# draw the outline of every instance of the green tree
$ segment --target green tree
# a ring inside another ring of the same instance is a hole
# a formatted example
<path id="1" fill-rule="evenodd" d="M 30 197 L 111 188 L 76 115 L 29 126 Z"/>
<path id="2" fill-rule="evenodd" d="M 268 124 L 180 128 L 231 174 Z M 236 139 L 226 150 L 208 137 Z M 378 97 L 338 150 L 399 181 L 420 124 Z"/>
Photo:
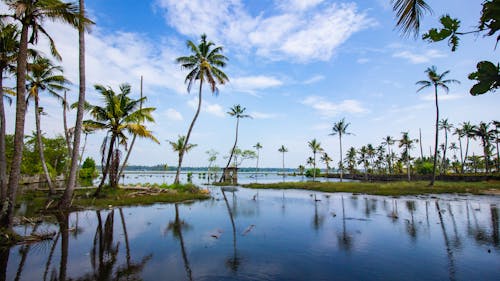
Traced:
<path id="1" fill-rule="evenodd" d="M 213 42 L 206 40 L 206 35 L 202 34 L 200 43 L 197 45 L 190 40 L 187 41 L 187 46 L 192 53 L 190 56 L 184 56 L 176 59 L 177 63 L 181 64 L 182 69 L 190 70 L 185 79 L 185 83 L 187 83 L 187 89 L 189 93 L 192 86 L 199 79 L 198 107 L 188 130 L 186 137 L 186 143 L 188 143 L 192 130 L 200 112 L 202 101 L 202 88 L 204 81 L 209 84 L 211 92 L 216 95 L 218 94 L 217 83 L 222 85 L 229 81 L 228 77 L 220 68 L 225 67 L 227 59 L 222 53 L 223 49 L 221 46 L 215 47 Z M 179 178 L 184 152 L 181 152 L 180 165 L 178 166 L 174 183 L 179 183 Z"/>
<path id="2" fill-rule="evenodd" d="M 56 193 L 47 167 L 44 155 L 44 149 L 42 139 L 42 135 L 40 117 L 43 111 L 39 104 L 40 100 L 40 94 L 44 92 L 59 100 L 64 100 L 58 92 L 66 89 L 65 85 L 69 83 L 62 74 L 62 67 L 53 65 L 49 59 L 37 56 L 28 68 L 27 84 L 28 94 L 28 100 L 34 100 L 34 108 L 36 128 L 37 140 L 38 149 L 41 163 L 49 189 L 49 194 L 52 195 Z"/>
<path id="3" fill-rule="evenodd" d="M 285 169 L 285 153 L 289 152 L 288 151 L 288 150 L 283 144 L 278 150 L 281 154 L 282 152 L 282 163 L 283 175 L 285 175 L 286 174 Z"/>
<path id="4" fill-rule="evenodd" d="M 16 88 L 16 113 L 15 122 L 14 153 L 9 178 L 7 207 L 2 209 L 8 210 L 2 216 L 0 225 L 11 228 L 14 208 L 14 204 L 16 197 L 21 165 L 24 134 L 24 130 L 26 110 L 26 76 L 27 70 L 28 44 L 37 44 L 39 32 L 45 35 L 49 40 L 51 53 L 57 58 L 60 58 L 53 40 L 41 24 L 47 20 L 56 20 L 64 22 L 78 28 L 80 19 L 78 12 L 78 7 L 72 3 L 65 3 L 59 0 L 42 1 L 36 0 L 4 0 L 11 14 L 9 16 L 21 24 L 21 28 L 19 50 L 17 57 Z"/>
<path id="5" fill-rule="evenodd" d="M 83 163 L 80 170 L 79 175 L 80 181 L 84 186 L 88 186 L 92 185 L 92 180 L 96 178 L 98 175 L 98 173 L 94 159 L 87 157 Z"/>
<path id="6" fill-rule="evenodd" d="M 369 161 L 368 150 L 367 146 L 362 146 L 357 153 L 358 155 L 358 160 L 357 164 L 363 164 L 364 172 L 364 179 L 367 180 L 368 178 L 368 173 Z"/>
<path id="7" fill-rule="evenodd" d="M 446 152 L 448 149 L 448 132 L 450 132 L 452 130 L 453 126 L 451 123 L 449 123 L 447 118 L 439 121 L 438 125 L 440 130 L 443 130 L 445 134 L 445 141 L 444 145 L 442 162 L 441 173 L 446 173 L 447 168 L 446 163 L 447 163 L 446 158 Z"/>
<path id="8" fill-rule="evenodd" d="M 434 166 L 430 186 L 434 186 L 435 179 L 437 160 L 438 141 L 439 117 L 438 91 L 438 88 L 444 89 L 447 94 L 449 90 L 448 84 L 455 83 L 459 83 L 459 81 L 452 79 L 444 79 L 449 73 L 451 71 L 446 71 L 441 74 L 438 74 L 436 67 L 432 66 L 425 71 L 429 80 L 423 80 L 416 82 L 417 85 L 422 86 L 416 91 L 418 92 L 426 88 L 434 86 L 435 105 L 436 109 L 435 132 L 434 159 Z"/>
<path id="9" fill-rule="evenodd" d="M 314 168 L 313 175 L 313 181 L 315 181 L 316 175 L 316 154 L 322 152 L 323 150 L 321 147 L 321 143 L 319 142 L 315 139 L 314 139 L 308 142 L 308 144 L 309 148 L 312 150 L 313 154 L 313 170 Z"/>
<path id="10" fill-rule="evenodd" d="M 486 173 L 489 173 L 490 169 L 489 162 L 490 164 L 490 160 L 489 158 L 491 150 L 490 148 L 491 144 L 491 141 L 495 140 L 496 136 L 496 129 L 490 129 L 490 123 L 480 122 L 480 124 L 472 131 L 475 136 L 481 139 L 481 144 L 483 148 L 483 151 L 485 167 Z"/>
<path id="11" fill-rule="evenodd" d="M 352 135 L 352 133 L 348 132 L 347 131 L 348 128 L 350 124 L 345 121 L 345 118 L 341 118 L 343 119 L 335 123 L 334 124 L 332 128 L 332 133 L 329 135 L 333 136 L 338 135 L 339 137 L 340 157 L 339 167 L 340 169 L 340 180 L 342 183 L 343 175 L 343 165 L 342 154 L 343 156 L 342 147 L 342 136 L 345 135 Z"/>
<path id="12" fill-rule="evenodd" d="M 187 153 L 195 147 L 198 145 L 196 144 L 187 144 L 185 141 L 186 137 L 184 136 L 178 136 L 177 140 L 175 141 L 168 141 L 173 151 L 178 153 L 179 160 L 180 158 L 181 153 Z"/>
<path id="13" fill-rule="evenodd" d="M 355 148 L 354 147 L 350 147 L 347 152 L 346 155 L 346 159 L 345 159 L 349 172 L 351 175 L 355 174 L 356 170 L 356 158 L 357 152 Z"/>
<path id="14" fill-rule="evenodd" d="M 117 177 L 120 160 L 119 158 L 120 154 L 119 145 L 126 146 L 128 138 L 126 133 L 133 134 L 143 138 L 147 138 L 159 143 L 159 142 L 147 128 L 143 123 L 144 121 L 155 122 L 152 113 L 156 108 L 151 107 L 139 108 L 140 104 L 144 102 L 145 97 L 135 100 L 129 97 L 131 87 L 127 84 L 122 84 L 119 88 L 121 92 L 117 93 L 110 87 L 105 87 L 101 85 L 95 85 L 95 88 L 104 100 L 104 106 L 94 105 L 87 105 L 87 108 L 93 120 L 85 120 L 84 125 L 97 130 L 102 130 L 106 131 L 106 136 L 101 147 L 102 161 L 102 179 L 96 191 L 95 195 L 99 194 L 109 173 L 110 176 L 109 183 L 111 187 L 116 188 L 118 183 Z"/>
<path id="15" fill-rule="evenodd" d="M 256 169 L 256 175 L 257 175 L 259 167 L 260 150 L 261 149 L 264 147 L 259 143 L 261 142 L 257 142 L 253 147 L 257 150 L 257 154 Z"/>
<path id="16" fill-rule="evenodd" d="M 251 116 L 246 114 L 244 114 L 246 109 L 245 107 L 241 107 L 241 105 L 237 104 L 239 105 L 234 105 L 227 114 L 231 116 L 231 117 L 235 117 L 237 121 L 236 120 L 235 140 L 234 144 L 232 148 L 231 153 L 226 166 L 226 170 L 228 168 L 230 164 L 237 145 L 239 129 L 239 125 L 240 119 L 245 118 L 251 118 Z M 224 177 L 225 173 L 221 178 L 221 183 L 224 179 L 225 181 Z"/>
<path id="17" fill-rule="evenodd" d="M 330 166 L 329 164 L 332 160 L 326 152 L 324 153 L 323 153 L 320 160 L 324 163 L 325 163 L 326 167 L 326 175 L 328 179 L 329 169 L 330 171 Z"/>
<path id="18" fill-rule="evenodd" d="M 403 152 L 402 154 L 406 161 L 408 182 L 409 181 L 411 180 L 411 153 L 410 153 L 413 146 L 418 140 L 416 139 L 411 139 L 409 136 L 409 132 L 402 132 L 402 136 L 400 140 L 399 141 L 399 148 L 403 147 Z"/>
<path id="19" fill-rule="evenodd" d="M 466 138 L 466 147 L 465 152 L 464 159 L 462 163 L 462 173 L 464 173 L 465 162 L 468 156 L 469 146 L 471 138 L 473 140 L 474 140 L 476 136 L 475 137 L 474 131 L 476 128 L 477 127 L 471 124 L 471 123 L 467 121 L 468 122 L 463 122 L 461 126 L 461 129 Z"/>
<path id="20" fill-rule="evenodd" d="M 395 140 L 390 136 L 387 136 L 383 138 L 383 140 L 382 144 L 387 146 L 387 155 L 386 157 L 388 166 L 388 170 L 389 174 L 392 174 L 392 168 L 391 157 L 390 157 L 392 152 L 391 150 L 391 146 L 395 144 Z"/>

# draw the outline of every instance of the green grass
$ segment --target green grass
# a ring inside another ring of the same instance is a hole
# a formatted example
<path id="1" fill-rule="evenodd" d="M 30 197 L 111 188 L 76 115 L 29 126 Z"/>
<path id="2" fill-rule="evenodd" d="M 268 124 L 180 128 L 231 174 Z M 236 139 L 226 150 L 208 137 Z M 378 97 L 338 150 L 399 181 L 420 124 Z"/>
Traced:
<path id="1" fill-rule="evenodd" d="M 410 195 L 431 194 L 459 193 L 480 194 L 499 194 L 500 190 L 500 181 L 474 182 L 436 182 L 433 187 L 428 186 L 429 182 L 425 181 L 407 182 L 401 181 L 399 182 L 342 182 L 288 182 L 282 183 L 260 184 L 255 183 L 243 185 L 244 187 L 258 189 L 299 189 L 328 192 L 342 192 L 392 196 Z"/>

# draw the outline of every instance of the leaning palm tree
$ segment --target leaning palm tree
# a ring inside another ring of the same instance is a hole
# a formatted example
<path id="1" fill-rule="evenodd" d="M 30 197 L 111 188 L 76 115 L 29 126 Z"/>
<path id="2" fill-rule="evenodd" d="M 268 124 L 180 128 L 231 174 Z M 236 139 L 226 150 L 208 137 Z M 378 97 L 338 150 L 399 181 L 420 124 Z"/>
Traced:
<path id="1" fill-rule="evenodd" d="M 178 136 L 178 139 L 175 141 L 168 141 L 171 146 L 173 151 L 178 153 L 179 159 L 180 157 L 181 152 L 187 153 L 192 149 L 198 145 L 196 144 L 186 144 L 185 139 L 187 137 L 183 136 Z"/>
<path id="2" fill-rule="evenodd" d="M 411 162 L 410 164 L 411 157 L 410 153 L 414 143 L 418 142 L 418 139 L 411 139 L 408 132 L 402 132 L 402 137 L 399 141 L 399 148 L 403 147 L 403 155 L 406 160 L 408 181 L 412 180 L 411 179 Z"/>
<path id="3" fill-rule="evenodd" d="M 285 153 L 289 152 L 288 151 L 288 150 L 283 144 L 278 150 L 281 154 L 282 152 L 282 163 L 283 175 L 284 177 L 286 173 L 285 172 Z"/>
<path id="4" fill-rule="evenodd" d="M 7 195 L 7 173 L 6 150 L 6 146 L 5 142 L 6 138 L 6 120 L 4 104 L 4 99 L 3 76 L 5 72 L 13 72 L 15 69 L 15 63 L 19 47 L 19 31 L 16 25 L 12 24 L 5 24 L 0 20 L 0 191 L 1 189 L 0 202 L 3 203 Z"/>
<path id="5" fill-rule="evenodd" d="M 60 58 L 53 40 L 43 26 L 42 23 L 48 20 L 58 20 L 70 24 L 76 28 L 83 19 L 78 15 L 78 7 L 72 3 L 66 3 L 59 0 L 42 1 L 36 0 L 4 0 L 10 12 L 13 12 L 9 16 L 20 23 L 21 27 L 19 50 L 17 57 L 16 102 L 16 109 L 14 141 L 14 151 L 9 178 L 9 201 L 8 211 L 4 213 L 0 225 L 10 227 L 12 226 L 12 217 L 15 199 L 19 180 L 22 156 L 26 107 L 25 101 L 28 48 L 28 44 L 37 44 L 39 32 L 45 35 L 49 40 L 51 53 L 57 58 Z"/>
<path id="6" fill-rule="evenodd" d="M 394 145 L 395 141 L 391 136 L 387 136 L 383 138 L 383 140 L 382 144 L 387 146 L 387 155 L 388 169 L 388 173 L 391 174 L 392 174 L 392 169 L 391 156 L 390 158 L 391 152 L 391 146 Z"/>
<path id="7" fill-rule="evenodd" d="M 453 127 L 454 126 L 450 123 L 449 123 L 447 118 L 439 121 L 438 125 L 439 129 L 444 131 L 445 133 L 445 141 L 444 145 L 442 162 L 441 169 L 441 173 L 446 173 L 446 168 L 447 170 L 446 163 L 446 152 L 448 148 L 448 132 L 450 132 Z"/>
<path id="8" fill-rule="evenodd" d="M 487 174 L 490 171 L 489 166 L 490 158 L 489 160 L 491 141 L 495 140 L 496 136 L 496 132 L 497 133 L 495 128 L 491 129 L 490 128 L 490 123 L 480 122 L 480 124 L 473 130 L 473 134 L 477 137 L 481 139 L 481 144 L 483 148 L 484 159 L 486 172 Z"/>
<path id="9" fill-rule="evenodd" d="M 344 118 L 338 122 L 334 123 L 332 130 L 331 136 L 338 135 L 339 137 L 340 157 L 339 167 L 340 169 L 340 180 L 342 183 L 343 175 L 343 163 L 342 158 L 343 154 L 342 149 L 342 135 L 352 135 L 352 133 L 348 132 L 347 131 L 348 128 L 350 124 L 345 122 L 345 118 Z"/>
<path id="10" fill-rule="evenodd" d="M 316 154 L 323 151 L 323 150 L 321 147 L 321 143 L 319 142 L 315 139 L 314 139 L 308 142 L 308 144 L 309 148 L 312 150 L 313 154 L 313 181 L 315 181 L 316 175 Z"/>
<path id="11" fill-rule="evenodd" d="M 215 47 L 213 42 L 206 40 L 206 35 L 202 34 L 200 43 L 197 45 L 190 40 L 187 41 L 187 46 L 192 53 L 190 56 L 184 56 L 176 59 L 177 63 L 181 64 L 181 67 L 190 71 L 185 79 L 185 83 L 187 83 L 187 89 L 189 93 L 192 86 L 199 79 L 198 107 L 188 130 L 186 137 L 186 143 L 188 143 L 192 130 L 200 112 L 202 100 L 202 91 L 203 83 L 206 82 L 209 84 L 211 92 L 216 95 L 218 94 L 217 83 L 222 85 L 229 81 L 228 77 L 220 68 L 225 67 L 227 59 L 222 53 L 223 49 L 221 46 Z M 184 153 L 182 151 L 174 183 L 179 183 L 179 177 Z"/>
<path id="12" fill-rule="evenodd" d="M 127 83 L 120 85 L 120 92 L 116 93 L 112 88 L 99 85 L 95 85 L 95 88 L 104 99 L 104 106 L 94 105 L 87 105 L 88 110 L 93 120 L 85 120 L 84 124 L 96 130 L 106 130 L 106 136 L 101 147 L 102 158 L 101 162 L 102 166 L 102 179 L 94 195 L 99 194 L 109 173 L 110 176 L 110 186 L 116 188 L 118 183 L 117 179 L 120 152 L 119 145 L 126 147 L 128 138 L 126 133 L 153 140 L 157 143 L 160 143 L 145 126 L 144 121 L 155 122 L 152 113 L 156 108 L 151 107 L 139 108 L 144 101 L 145 97 L 135 100 L 129 97 L 131 88 Z"/>
<path id="13" fill-rule="evenodd" d="M 37 146 L 42 167 L 49 189 L 49 194 L 51 195 L 55 194 L 55 190 L 47 166 L 45 159 L 40 120 L 40 116 L 43 109 L 39 106 L 40 94 L 44 92 L 59 100 L 63 100 L 63 97 L 57 92 L 68 89 L 64 86 L 69 83 L 62 74 L 62 67 L 53 65 L 49 59 L 41 57 L 36 57 L 34 61 L 29 66 L 29 70 L 27 78 L 28 100 L 34 100 L 34 107 L 37 141 Z"/>
<path id="14" fill-rule="evenodd" d="M 437 160 L 438 143 L 439 117 L 438 92 L 438 88 L 444 89 L 447 94 L 449 90 L 448 84 L 455 83 L 460 83 L 459 81 L 452 79 L 443 79 L 448 75 L 450 71 L 446 71 L 439 75 L 435 66 L 432 66 L 425 71 L 428 77 L 428 80 L 422 80 L 417 82 L 416 84 L 422 86 L 416 91 L 418 92 L 426 88 L 434 86 L 435 103 L 436 109 L 435 132 L 434 158 L 433 171 L 430 186 L 434 186 L 435 179 Z"/>
<path id="15" fill-rule="evenodd" d="M 257 142 L 253 147 L 257 150 L 257 154 L 256 167 L 256 174 L 255 174 L 257 178 L 257 175 L 259 167 L 260 149 L 264 148 L 263 147 L 260 143 L 261 142 Z"/>
<path id="16" fill-rule="evenodd" d="M 393 5 L 393 11 L 396 12 L 397 20 L 396 26 L 399 28 L 403 35 L 407 35 L 414 34 L 415 38 L 419 34 L 421 17 L 427 12 L 432 13 L 430 6 L 423 0 L 390 0 Z"/>

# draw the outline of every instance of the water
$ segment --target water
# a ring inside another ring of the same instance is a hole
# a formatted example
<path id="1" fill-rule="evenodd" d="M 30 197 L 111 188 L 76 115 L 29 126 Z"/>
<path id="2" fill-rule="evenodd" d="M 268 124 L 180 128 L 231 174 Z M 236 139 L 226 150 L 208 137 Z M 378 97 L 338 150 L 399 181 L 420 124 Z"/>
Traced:
<path id="1" fill-rule="evenodd" d="M 1 253 L 2 268 L 6 280 L 57 280 L 320 280 L 498 280 L 500 273 L 499 211 L 500 197 L 489 196 L 428 196 L 393 198 L 387 197 L 288 190 L 253 190 L 242 188 L 229 188 L 223 193 L 220 188 L 210 187 L 214 199 L 183 204 L 157 204 L 145 207 L 131 207 L 73 213 L 67 218 L 58 218 L 63 230 L 60 234 L 57 221 L 47 221 L 36 226 L 18 227 L 17 232 L 29 235 L 35 227 L 38 232 L 57 231 L 56 240 L 31 245 L 17 246 L 10 249 L 7 266 L 5 268 L 6 252 Z"/>

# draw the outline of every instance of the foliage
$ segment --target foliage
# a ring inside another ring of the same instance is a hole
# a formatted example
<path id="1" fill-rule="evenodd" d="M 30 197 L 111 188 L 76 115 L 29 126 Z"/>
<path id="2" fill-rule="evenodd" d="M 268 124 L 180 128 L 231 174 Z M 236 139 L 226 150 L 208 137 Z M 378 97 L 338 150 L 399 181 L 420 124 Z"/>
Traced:
<path id="1" fill-rule="evenodd" d="M 475 80 L 478 82 L 471 88 L 470 93 L 475 96 L 483 94 L 489 91 L 493 91 L 499 87 L 500 87 L 500 64 L 495 65 L 488 61 L 482 61 L 477 64 L 477 71 L 472 73 L 467 77 L 471 80 Z"/>
<path id="2" fill-rule="evenodd" d="M 417 173 L 417 174 L 426 175 L 432 174 L 433 167 L 433 163 L 431 159 L 423 159 L 419 158 L 414 161 L 414 166 Z"/>
<path id="3" fill-rule="evenodd" d="M 306 177 L 310 177 L 319 176 L 321 172 L 319 168 L 310 168 L 305 171 L 305 175 Z"/>
<path id="4" fill-rule="evenodd" d="M 82 185 L 87 186 L 93 185 L 92 184 L 92 180 L 98 177 L 98 171 L 96 165 L 95 160 L 89 157 L 87 157 L 83 163 L 81 168 L 79 172 L 80 181 Z"/>

